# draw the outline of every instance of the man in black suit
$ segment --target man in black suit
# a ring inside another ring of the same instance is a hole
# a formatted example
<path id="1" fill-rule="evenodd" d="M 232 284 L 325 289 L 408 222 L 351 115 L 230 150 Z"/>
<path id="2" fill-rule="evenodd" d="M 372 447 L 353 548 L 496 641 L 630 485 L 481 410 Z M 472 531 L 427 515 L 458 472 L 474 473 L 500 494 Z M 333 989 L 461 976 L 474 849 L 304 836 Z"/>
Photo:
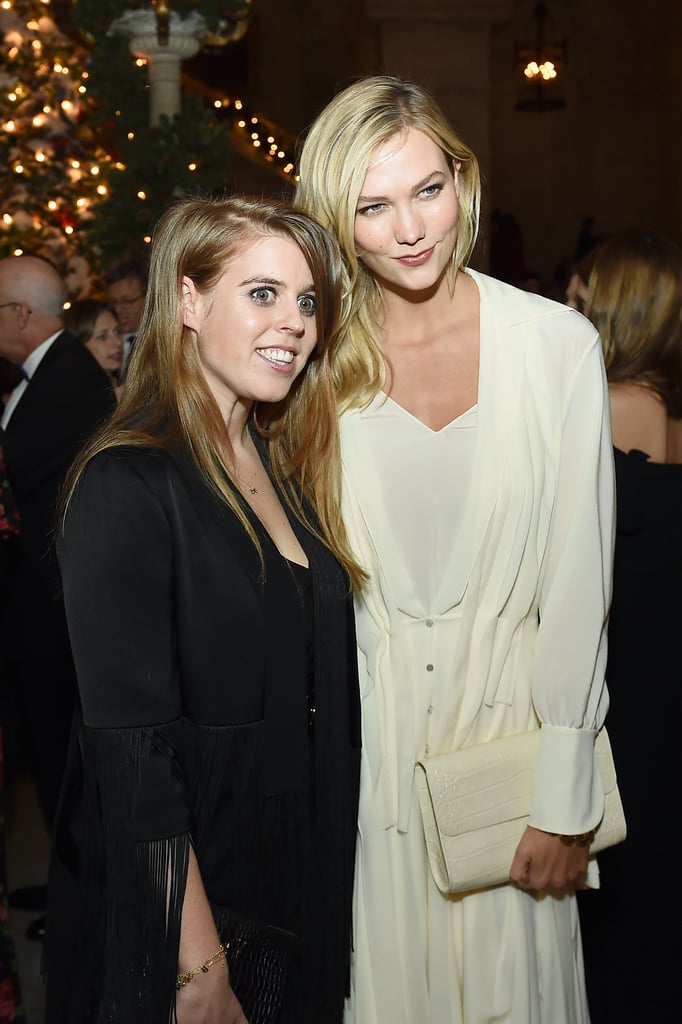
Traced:
<path id="1" fill-rule="evenodd" d="M 110 269 L 106 276 L 109 303 L 117 315 L 123 344 L 123 363 L 119 377 L 121 383 L 125 378 L 125 373 L 143 313 L 148 281 L 147 270 L 142 264 L 125 259 Z"/>
<path id="2" fill-rule="evenodd" d="M 1 417 L 8 475 L 21 518 L 22 533 L 8 568 L 8 602 L 0 629 L 3 676 L 13 688 L 19 718 L 28 746 L 28 761 L 36 781 L 48 827 L 54 820 L 76 697 L 76 686 L 53 543 L 58 495 L 68 469 L 78 452 L 115 406 L 115 398 L 108 377 L 85 347 L 63 329 L 63 312 L 67 287 L 50 262 L 30 255 L 0 259 L 0 354 L 19 367 L 23 378 L 8 397 Z"/>

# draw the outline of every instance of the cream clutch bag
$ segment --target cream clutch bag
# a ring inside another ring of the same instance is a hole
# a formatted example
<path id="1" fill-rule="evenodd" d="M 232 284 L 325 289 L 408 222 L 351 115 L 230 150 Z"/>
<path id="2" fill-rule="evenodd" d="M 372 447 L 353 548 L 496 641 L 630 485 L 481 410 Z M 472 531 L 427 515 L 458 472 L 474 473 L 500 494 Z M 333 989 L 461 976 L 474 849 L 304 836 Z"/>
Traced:
<path id="1" fill-rule="evenodd" d="M 508 882 L 510 868 L 530 810 L 532 784 L 540 734 L 539 729 L 421 760 L 417 764 L 415 774 L 431 871 L 438 888 L 445 893 L 461 893 Z M 594 854 L 625 839 L 626 826 L 611 749 L 606 731 L 602 728 L 596 739 L 597 762 L 605 794 L 605 811 L 590 847 L 590 854 Z"/>

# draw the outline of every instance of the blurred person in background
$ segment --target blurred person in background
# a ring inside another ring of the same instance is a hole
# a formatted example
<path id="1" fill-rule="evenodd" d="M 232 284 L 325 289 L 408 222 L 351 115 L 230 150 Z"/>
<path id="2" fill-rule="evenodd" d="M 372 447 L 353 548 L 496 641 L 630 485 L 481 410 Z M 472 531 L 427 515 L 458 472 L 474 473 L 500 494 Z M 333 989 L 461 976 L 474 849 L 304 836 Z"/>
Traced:
<path id="1" fill-rule="evenodd" d="M 601 888 L 578 894 L 592 1024 L 614 1024 L 673 1021 L 679 1018 L 677 923 L 682 915 L 682 896 L 672 855 L 682 771 L 679 755 L 679 723 L 682 716 L 682 661 L 679 638 L 682 621 L 682 250 L 668 239 L 650 231 L 631 230 L 610 238 L 594 250 L 585 311 L 600 332 L 608 380 L 617 484 L 617 529 L 606 677 L 610 695 L 609 730 L 628 827 L 626 842 L 600 853 Z"/>
<path id="2" fill-rule="evenodd" d="M 123 363 L 123 345 L 118 318 L 110 306 L 98 300 L 88 298 L 74 302 L 67 310 L 65 316 L 65 326 L 91 353 L 102 368 L 108 374 L 118 398 L 120 393 L 119 378 Z"/>

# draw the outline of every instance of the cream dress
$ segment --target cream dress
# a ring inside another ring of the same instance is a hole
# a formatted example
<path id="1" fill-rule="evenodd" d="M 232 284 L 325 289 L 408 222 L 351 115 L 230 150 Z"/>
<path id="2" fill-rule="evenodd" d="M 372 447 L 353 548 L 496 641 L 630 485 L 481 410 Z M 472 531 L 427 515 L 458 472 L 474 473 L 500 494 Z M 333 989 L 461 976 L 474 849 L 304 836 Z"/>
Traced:
<path id="1" fill-rule="evenodd" d="M 474 273 L 481 297 L 481 346 L 478 406 L 436 433 L 381 394 L 366 410 L 346 412 L 341 418 L 345 515 L 354 549 L 373 578 L 356 607 L 363 714 L 363 753 L 354 916 L 354 956 L 346 1024 L 580 1024 L 588 1022 L 575 898 L 528 894 L 510 885 L 449 899 L 437 890 L 429 872 L 413 779 L 415 761 L 421 756 L 543 726 L 530 823 L 549 831 L 578 834 L 598 823 L 604 804 L 594 762 L 594 737 L 606 714 L 605 621 L 609 602 L 613 519 L 613 471 L 601 350 L 595 330 L 576 312 Z"/>

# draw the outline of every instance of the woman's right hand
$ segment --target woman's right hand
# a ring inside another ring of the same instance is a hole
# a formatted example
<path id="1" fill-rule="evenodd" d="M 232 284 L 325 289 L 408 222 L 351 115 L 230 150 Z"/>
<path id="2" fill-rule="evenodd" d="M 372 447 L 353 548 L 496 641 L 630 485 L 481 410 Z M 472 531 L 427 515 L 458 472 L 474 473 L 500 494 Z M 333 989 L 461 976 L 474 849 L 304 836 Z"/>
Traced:
<path id="1" fill-rule="evenodd" d="M 177 1024 L 248 1024 L 238 999 L 230 985 L 226 961 L 213 965 L 208 972 L 198 974 L 185 986 L 176 992 L 176 1004 Z"/>

